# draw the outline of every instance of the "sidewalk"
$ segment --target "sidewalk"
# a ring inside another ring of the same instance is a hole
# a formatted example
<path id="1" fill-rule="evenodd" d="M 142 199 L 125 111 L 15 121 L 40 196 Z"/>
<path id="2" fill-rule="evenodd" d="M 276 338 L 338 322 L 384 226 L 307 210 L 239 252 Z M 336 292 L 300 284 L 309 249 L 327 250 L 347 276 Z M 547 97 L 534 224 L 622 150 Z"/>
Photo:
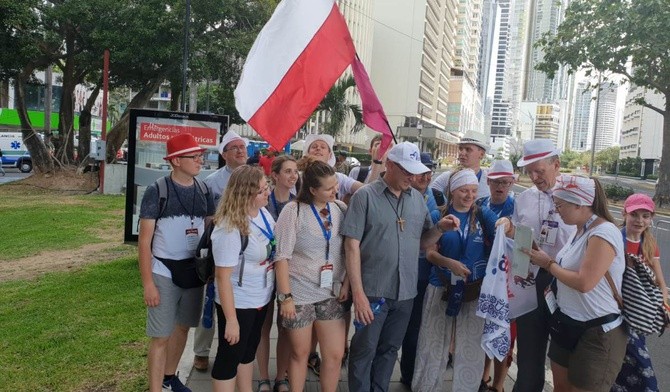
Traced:
<path id="1" fill-rule="evenodd" d="M 218 334 L 215 334 L 214 340 L 210 354 L 210 367 L 207 372 L 200 372 L 192 368 L 193 356 L 193 339 L 194 329 L 192 328 L 189 333 L 189 337 L 182 357 L 178 366 L 178 370 L 180 377 L 193 392 L 208 392 L 212 391 L 211 378 L 210 374 L 215 355 L 218 344 Z M 408 392 L 409 390 L 404 385 L 399 382 L 400 378 L 399 361 L 396 364 L 391 380 L 389 392 Z M 276 353 L 275 349 L 276 345 L 277 331 L 276 326 L 272 327 L 270 344 L 271 348 L 269 369 L 271 378 L 274 376 L 276 368 L 275 363 Z M 320 391 L 319 379 L 309 370 L 305 388 L 305 392 Z M 508 374 L 505 384 L 505 391 L 511 392 L 515 380 L 517 376 L 517 370 L 516 363 L 513 363 Z M 343 367 L 338 390 L 342 392 L 348 392 L 347 379 L 347 370 Z M 256 388 L 259 377 L 258 368 L 254 362 L 254 389 Z M 451 382 L 453 375 L 453 370 L 449 369 L 447 373 L 446 380 Z M 545 385 L 545 391 L 552 391 L 553 388 L 549 385 Z M 547 380 L 551 380 L 551 373 L 547 368 Z M 444 391 L 452 391 L 448 382 Z M 353 327 L 350 334 L 353 335 Z"/>

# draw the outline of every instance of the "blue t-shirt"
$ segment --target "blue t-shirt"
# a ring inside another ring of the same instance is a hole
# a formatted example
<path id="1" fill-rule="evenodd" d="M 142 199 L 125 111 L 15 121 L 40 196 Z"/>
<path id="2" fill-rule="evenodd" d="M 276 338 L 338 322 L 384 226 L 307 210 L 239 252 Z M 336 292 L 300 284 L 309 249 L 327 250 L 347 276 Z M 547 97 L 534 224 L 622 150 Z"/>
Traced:
<path id="1" fill-rule="evenodd" d="M 423 195 L 427 207 L 432 220 L 435 225 L 440 219 L 440 211 L 435 200 L 433 193 L 431 188 L 427 188 Z M 419 264 L 418 281 L 428 281 L 432 265 L 426 258 L 425 251 L 421 251 L 418 260 Z"/>
<path id="2" fill-rule="evenodd" d="M 481 207 L 481 224 L 479 219 L 475 219 L 475 227 L 470 227 L 470 213 L 460 213 L 449 207 L 448 213 L 458 217 L 460 221 L 460 231 L 449 231 L 444 233 L 439 240 L 439 254 L 460 261 L 466 265 L 471 272 L 467 282 L 473 282 L 484 277 L 492 243 L 495 232 L 495 223 L 499 217 L 487 207 Z M 446 268 L 432 266 L 429 281 L 432 286 L 443 287 L 444 283 L 439 274 L 443 274 L 444 280 L 450 282 L 452 273 Z M 460 233 L 465 233 L 467 228 L 467 236 L 464 242 Z M 482 224 L 486 227 L 482 230 Z M 486 232 L 486 240 L 484 237 Z"/>
<path id="3" fill-rule="evenodd" d="M 512 196 L 508 196 L 506 200 L 501 204 L 491 204 L 490 200 L 490 196 L 486 196 L 477 200 L 477 204 L 481 207 L 483 206 L 487 207 L 496 214 L 499 218 L 504 217 L 509 217 L 513 214 L 514 208 L 514 199 Z"/>

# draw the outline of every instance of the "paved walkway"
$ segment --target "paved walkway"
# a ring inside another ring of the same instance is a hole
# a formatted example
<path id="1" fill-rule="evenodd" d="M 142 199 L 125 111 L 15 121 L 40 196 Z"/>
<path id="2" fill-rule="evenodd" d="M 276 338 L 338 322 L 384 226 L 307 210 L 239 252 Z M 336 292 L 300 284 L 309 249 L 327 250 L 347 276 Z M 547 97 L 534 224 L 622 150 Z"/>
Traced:
<path id="1" fill-rule="evenodd" d="M 210 367 L 207 372 L 200 372 L 192 368 L 193 356 L 193 337 L 194 329 L 191 329 L 184 353 L 179 364 L 178 371 L 183 382 L 195 392 L 208 392 L 212 391 L 212 386 L 210 374 L 215 355 L 218 344 L 218 335 L 216 333 L 210 354 Z M 389 392 L 407 392 L 410 391 L 399 382 L 400 378 L 399 362 L 397 362 L 391 380 Z M 275 363 L 276 354 L 275 350 L 276 344 L 277 331 L 275 325 L 271 332 L 270 370 L 271 378 L 274 374 L 276 368 Z M 305 388 L 305 392 L 320 391 L 320 386 L 317 377 L 309 370 Z M 515 363 L 513 363 L 508 374 L 505 384 L 505 391 L 511 392 L 517 374 L 517 368 Z M 338 390 L 342 392 L 348 392 L 347 379 L 347 369 L 343 368 Z M 254 388 L 256 388 L 259 377 L 257 365 L 254 363 Z M 451 369 L 447 372 L 446 381 L 452 380 L 453 374 Z M 451 384 L 447 381 L 444 391 L 451 391 Z M 545 387 L 545 391 L 552 391 L 553 388 L 549 384 Z M 547 369 L 547 380 L 551 380 L 551 374 Z"/>

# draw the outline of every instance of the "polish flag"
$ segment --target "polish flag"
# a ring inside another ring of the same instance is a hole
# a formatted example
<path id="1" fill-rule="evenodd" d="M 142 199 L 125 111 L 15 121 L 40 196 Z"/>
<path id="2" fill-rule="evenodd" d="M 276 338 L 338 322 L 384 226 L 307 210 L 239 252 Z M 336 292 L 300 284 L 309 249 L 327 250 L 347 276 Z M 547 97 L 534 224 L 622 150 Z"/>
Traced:
<path id="1" fill-rule="evenodd" d="M 389 147 L 393 138 L 393 135 L 388 121 L 382 106 L 373 88 L 369 77 L 363 65 L 358 56 L 356 56 L 352 64 L 352 70 L 357 88 L 361 99 L 363 112 L 363 122 L 370 128 L 382 134 L 382 141 L 378 150 L 378 156 L 372 159 L 380 159 Z"/>
<path id="2" fill-rule="evenodd" d="M 334 0 L 282 0 L 259 34 L 247 57 L 235 94 L 236 107 L 241 117 L 272 146 L 280 150 L 307 120 L 335 82 L 354 58 L 355 50 L 347 25 Z"/>

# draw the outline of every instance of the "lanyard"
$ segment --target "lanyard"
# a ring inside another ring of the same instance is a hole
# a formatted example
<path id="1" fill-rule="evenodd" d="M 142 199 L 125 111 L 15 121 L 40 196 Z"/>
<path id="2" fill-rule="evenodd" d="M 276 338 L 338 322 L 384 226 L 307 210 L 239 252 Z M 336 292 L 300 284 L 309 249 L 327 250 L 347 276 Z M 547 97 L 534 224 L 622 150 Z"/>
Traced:
<path id="1" fill-rule="evenodd" d="M 193 227 L 194 223 L 195 201 L 197 193 L 197 189 L 198 185 L 195 182 L 195 178 L 193 186 L 194 190 L 191 209 L 190 214 L 191 227 Z M 170 181 L 178 201 L 180 205 L 186 213 L 187 212 L 188 212 L 187 208 L 185 207 L 180 198 L 179 193 L 176 188 L 174 182 L 170 176 Z"/>
<path id="2" fill-rule="evenodd" d="M 276 199 L 274 189 L 271 193 L 270 198 L 274 208 L 275 212 L 277 215 L 278 216 L 280 212 L 278 203 Z M 289 193 L 289 201 L 293 200 L 295 196 L 293 194 Z"/>
<path id="3" fill-rule="evenodd" d="M 252 220 L 251 222 L 256 226 L 269 241 L 271 247 L 269 259 L 273 261 L 276 249 L 276 241 L 271 227 L 267 219 L 261 210 L 259 210 L 259 213 L 263 219 L 266 230 L 262 228 Z"/>
<path id="4" fill-rule="evenodd" d="M 326 247 L 325 256 L 326 264 L 328 264 L 329 258 L 330 241 L 332 233 L 332 230 L 329 229 L 327 230 L 322 220 L 313 203 L 310 206 L 313 213 L 322 230 L 323 235 L 326 242 Z M 327 208 L 329 217 L 331 216 L 330 211 L 330 204 L 328 203 L 326 204 Z"/>
<path id="5" fill-rule="evenodd" d="M 469 232 L 470 216 L 469 212 L 466 218 L 466 224 L 464 230 L 461 231 L 460 227 L 459 226 L 458 232 L 460 236 L 461 246 L 461 252 L 464 253 L 466 249 L 467 241 L 467 239 Z"/>
<path id="6" fill-rule="evenodd" d="M 578 238 L 576 234 L 571 243 L 572 246 L 577 240 L 582 238 L 587 232 L 589 228 L 592 224 L 598 217 L 596 214 L 593 214 L 585 224 L 582 232 L 579 236 Z"/>
<path id="7" fill-rule="evenodd" d="M 625 226 L 621 231 L 622 233 L 624 245 L 624 249 L 626 249 L 627 245 L 627 244 L 629 241 L 626 236 L 626 231 Z M 643 239 L 644 239 L 643 235 L 640 236 L 640 240 L 639 242 L 637 255 L 640 256 L 642 256 L 642 251 Z"/>
<path id="8" fill-rule="evenodd" d="M 478 173 L 476 175 L 478 182 L 478 183 L 481 182 L 482 170 L 480 169 Z"/>
<path id="9" fill-rule="evenodd" d="M 490 196 L 485 199 L 485 200 L 482 204 L 483 207 L 487 207 L 488 208 L 497 215 L 498 218 L 500 218 L 502 213 L 507 205 L 508 199 L 505 200 L 500 209 L 497 213 L 493 210 Z"/>

